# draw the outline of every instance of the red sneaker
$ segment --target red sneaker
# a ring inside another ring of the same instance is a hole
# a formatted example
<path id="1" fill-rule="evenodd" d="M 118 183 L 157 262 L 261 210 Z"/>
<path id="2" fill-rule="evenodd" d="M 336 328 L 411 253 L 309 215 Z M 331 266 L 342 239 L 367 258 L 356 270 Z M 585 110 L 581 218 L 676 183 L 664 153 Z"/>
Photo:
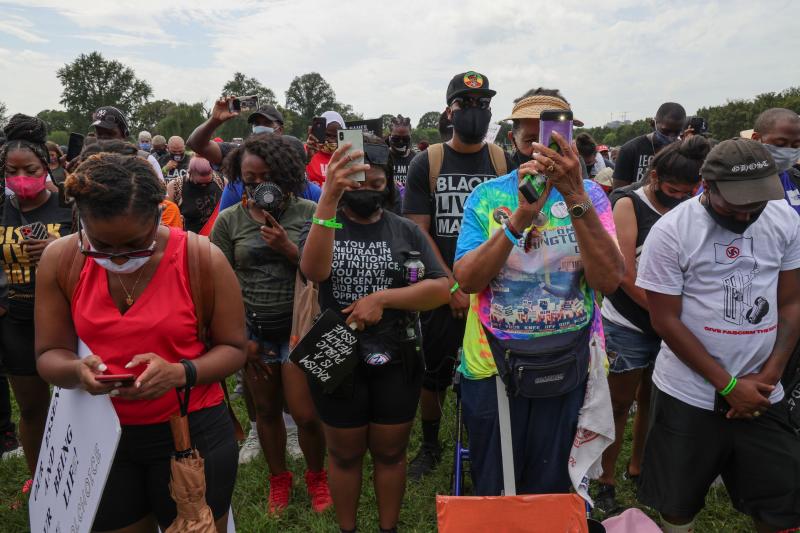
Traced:
<path id="1" fill-rule="evenodd" d="M 289 504 L 291 494 L 293 477 L 291 472 L 288 471 L 282 474 L 270 476 L 270 481 L 268 503 L 268 509 L 270 514 L 278 514 L 284 510 Z"/>
<path id="2" fill-rule="evenodd" d="M 309 496 L 310 496 L 312 509 L 317 513 L 321 513 L 330 507 L 333 503 L 330 493 L 327 478 L 327 473 L 324 469 L 318 472 L 306 471 L 305 475 L 305 479 Z"/>

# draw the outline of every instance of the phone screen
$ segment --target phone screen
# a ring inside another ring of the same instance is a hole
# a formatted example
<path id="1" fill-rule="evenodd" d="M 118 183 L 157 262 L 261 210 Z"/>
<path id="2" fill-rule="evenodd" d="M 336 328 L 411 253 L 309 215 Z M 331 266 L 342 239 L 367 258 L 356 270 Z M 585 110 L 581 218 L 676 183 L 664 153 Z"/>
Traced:
<path id="1" fill-rule="evenodd" d="M 320 143 L 324 143 L 326 135 L 327 119 L 324 117 L 314 117 L 312 121 L 312 126 L 311 133 Z"/>
<path id="2" fill-rule="evenodd" d="M 338 144 L 340 146 L 346 143 L 350 143 L 352 146 L 346 151 L 349 154 L 355 151 L 359 151 L 363 152 L 363 132 L 360 130 L 338 130 L 337 134 Z M 351 180 L 362 182 L 366 180 L 365 172 L 361 171 L 349 176 Z M 363 164 L 364 160 L 363 156 L 352 160 L 353 161 L 347 165 L 349 166 L 353 164 Z"/>
<path id="3" fill-rule="evenodd" d="M 78 133 L 72 132 L 69 137 L 68 146 L 66 157 L 67 161 L 71 161 L 80 154 L 83 148 L 84 142 L 84 135 Z"/>
<path id="4" fill-rule="evenodd" d="M 559 110 L 546 110 L 541 112 L 540 117 L 540 128 L 539 143 L 547 146 L 561 155 L 561 147 L 553 140 L 551 135 L 553 131 L 557 132 L 565 139 L 568 144 L 572 143 L 573 116 L 571 111 Z"/>

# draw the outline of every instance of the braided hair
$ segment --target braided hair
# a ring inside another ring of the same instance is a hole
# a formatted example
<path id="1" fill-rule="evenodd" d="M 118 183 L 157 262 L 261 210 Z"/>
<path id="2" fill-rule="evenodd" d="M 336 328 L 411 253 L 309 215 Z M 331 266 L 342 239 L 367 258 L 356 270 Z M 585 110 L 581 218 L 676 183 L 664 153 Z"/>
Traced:
<path id="1" fill-rule="evenodd" d="M 67 195 L 73 198 L 80 212 L 96 218 L 107 219 L 126 214 L 138 214 L 143 219 L 155 216 L 164 197 L 164 188 L 149 162 L 137 156 L 137 149 L 131 145 L 133 154 L 126 147 L 129 143 L 118 141 L 96 143 L 88 147 L 81 156 L 81 162 L 75 171 L 65 180 L 65 188 Z M 125 153 L 115 153 L 111 150 L 118 150 Z"/>
<path id="2" fill-rule="evenodd" d="M 241 181 L 241 165 L 245 154 L 250 154 L 262 159 L 269 169 L 270 180 L 281 188 L 284 193 L 290 193 L 300 197 L 306 185 L 305 170 L 305 162 L 292 142 L 287 136 L 279 136 L 268 134 L 258 134 L 249 137 L 226 157 L 223 163 L 223 172 L 228 179 L 233 182 Z"/>
<path id="3" fill-rule="evenodd" d="M 404 117 L 399 113 L 396 117 L 392 117 L 390 123 L 390 131 L 396 127 L 407 127 L 411 128 L 411 119 L 408 117 Z"/>
<path id="4" fill-rule="evenodd" d="M 0 187 L 5 187 L 5 176 L 8 153 L 15 150 L 26 149 L 31 151 L 41 163 L 44 170 L 49 171 L 49 152 L 46 145 L 47 133 L 47 125 L 40 118 L 15 113 L 3 129 L 7 141 L 0 148 Z M 0 198 L 0 206 L 2 203 L 2 198 Z"/>

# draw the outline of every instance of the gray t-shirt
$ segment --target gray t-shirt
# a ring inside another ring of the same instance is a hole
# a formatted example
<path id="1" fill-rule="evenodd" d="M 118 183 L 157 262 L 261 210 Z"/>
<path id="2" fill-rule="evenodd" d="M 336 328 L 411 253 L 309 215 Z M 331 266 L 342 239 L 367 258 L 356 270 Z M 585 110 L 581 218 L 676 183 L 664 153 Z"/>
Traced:
<path id="1" fill-rule="evenodd" d="M 252 218 L 241 202 L 220 212 L 211 234 L 211 241 L 220 248 L 234 269 L 241 287 L 243 299 L 248 311 L 292 315 L 295 280 L 297 265 L 291 264 L 284 255 L 270 248 L 260 235 L 261 224 Z M 301 232 L 308 221 L 310 221 L 316 208 L 316 203 L 303 199 L 293 198 L 278 221 L 286 231 L 291 242 L 298 244 Z"/>
<path id="2" fill-rule="evenodd" d="M 800 268 L 800 220 L 784 200 L 769 202 L 759 218 L 740 236 L 718 225 L 707 212 L 698 196 L 685 202 L 662 217 L 651 229 L 639 262 L 636 285 L 649 291 L 682 297 L 681 321 L 700 341 L 715 360 L 735 377 L 760 371 L 771 353 L 775 342 L 778 322 L 778 278 L 780 272 Z M 713 410 L 715 393 L 714 387 L 680 360 L 663 341 L 652 379 L 661 391 L 698 408 Z M 779 382 L 769 400 L 774 403 L 783 398 L 783 390 Z"/>

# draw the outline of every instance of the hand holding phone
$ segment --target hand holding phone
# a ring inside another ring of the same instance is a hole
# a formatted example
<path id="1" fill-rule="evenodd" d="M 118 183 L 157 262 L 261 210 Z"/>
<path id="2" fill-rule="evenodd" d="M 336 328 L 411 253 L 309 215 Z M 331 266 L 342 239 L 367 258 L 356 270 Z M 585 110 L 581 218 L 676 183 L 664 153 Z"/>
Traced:
<path id="1" fill-rule="evenodd" d="M 324 143 L 325 142 L 327 123 L 327 119 L 324 117 L 314 117 L 312 120 L 311 130 L 310 134 L 314 136 L 316 141 L 320 143 Z"/>
<path id="2" fill-rule="evenodd" d="M 539 143 L 562 155 L 562 151 L 559 145 L 552 138 L 552 132 L 556 131 L 563 137 L 568 145 L 572 145 L 573 116 L 572 112 L 567 110 L 545 110 L 540 113 L 540 122 Z"/>
<path id="3" fill-rule="evenodd" d="M 84 135 L 78 133 L 72 132 L 69 136 L 68 147 L 66 155 L 66 161 L 71 161 L 77 157 L 82 151 L 84 144 Z"/>
<path id="4" fill-rule="evenodd" d="M 37 221 L 20 227 L 19 230 L 21 236 L 24 241 L 37 240 L 43 240 L 48 238 L 48 234 L 47 229 L 43 223 Z"/>
<path id="5" fill-rule="evenodd" d="M 258 97 L 254 95 L 235 97 L 228 101 L 229 107 L 229 112 L 234 113 L 250 112 L 258 109 Z"/>

